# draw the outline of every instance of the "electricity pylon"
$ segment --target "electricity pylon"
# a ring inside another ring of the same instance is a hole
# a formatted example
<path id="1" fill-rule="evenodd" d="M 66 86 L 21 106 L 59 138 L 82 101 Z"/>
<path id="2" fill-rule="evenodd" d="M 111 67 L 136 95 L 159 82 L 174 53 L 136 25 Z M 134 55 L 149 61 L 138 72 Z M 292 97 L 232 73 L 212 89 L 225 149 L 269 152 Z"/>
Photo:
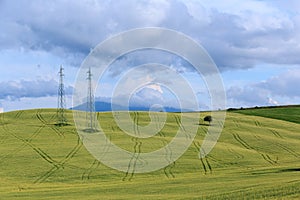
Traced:
<path id="1" fill-rule="evenodd" d="M 59 81 L 58 98 L 57 116 L 57 121 L 56 125 L 61 126 L 68 125 L 67 120 L 65 116 L 65 112 L 66 104 L 65 95 L 63 79 L 64 75 L 63 70 L 64 70 L 62 66 L 60 66 L 59 75 Z"/>
<path id="2" fill-rule="evenodd" d="M 87 101 L 86 118 L 86 131 L 89 132 L 95 132 L 97 131 L 95 123 L 96 123 L 96 119 L 94 103 L 94 96 L 92 90 L 92 75 L 90 67 L 87 73 L 88 87 Z"/>

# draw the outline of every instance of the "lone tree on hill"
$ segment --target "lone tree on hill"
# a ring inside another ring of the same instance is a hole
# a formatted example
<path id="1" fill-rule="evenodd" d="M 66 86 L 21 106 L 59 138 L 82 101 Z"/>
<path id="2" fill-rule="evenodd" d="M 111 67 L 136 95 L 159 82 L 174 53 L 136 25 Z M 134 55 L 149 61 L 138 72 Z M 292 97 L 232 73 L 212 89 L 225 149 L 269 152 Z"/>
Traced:
<path id="1" fill-rule="evenodd" d="M 209 125 L 211 123 L 213 119 L 212 118 L 211 116 L 205 116 L 204 118 L 204 122 L 205 121 L 209 122 Z"/>

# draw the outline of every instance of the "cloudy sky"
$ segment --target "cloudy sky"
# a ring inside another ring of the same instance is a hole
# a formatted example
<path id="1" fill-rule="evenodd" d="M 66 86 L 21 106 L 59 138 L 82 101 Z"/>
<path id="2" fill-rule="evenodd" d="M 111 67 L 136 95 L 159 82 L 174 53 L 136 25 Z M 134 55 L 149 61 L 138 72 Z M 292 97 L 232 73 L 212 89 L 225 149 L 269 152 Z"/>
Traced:
<path id="1" fill-rule="evenodd" d="M 270 105 L 300 104 L 300 3 L 296 0 L 283 1 L 269 0 L 228 0 L 224 1 L 198 0 L 157 0 L 148 1 L 140 0 L 108 1 L 104 0 L 52 1 L 37 0 L 33 1 L 18 1 L 0 0 L 0 105 L 5 111 L 43 107 L 57 107 L 58 70 L 61 64 L 65 69 L 65 82 L 68 108 L 72 106 L 72 93 L 78 70 L 85 58 L 96 45 L 115 34 L 135 28 L 152 27 L 159 27 L 172 29 L 187 35 L 204 47 L 216 64 L 222 76 L 227 97 L 227 107 L 238 107 Z M 153 62 L 150 58 L 176 70 L 188 79 L 198 96 L 200 107 L 204 109 L 209 107 L 209 96 L 205 90 L 205 85 L 198 74 L 191 70 L 189 64 L 176 56 L 163 52 L 151 51 L 145 52 L 134 52 L 117 60 L 101 82 L 101 87 L 95 95 L 97 99 L 108 101 L 117 79 L 123 72 L 140 63 Z M 132 100 L 137 104 L 146 103 L 150 105 L 156 103 L 177 106 L 175 98 L 167 88 L 157 84 L 151 84 L 135 92 Z"/>

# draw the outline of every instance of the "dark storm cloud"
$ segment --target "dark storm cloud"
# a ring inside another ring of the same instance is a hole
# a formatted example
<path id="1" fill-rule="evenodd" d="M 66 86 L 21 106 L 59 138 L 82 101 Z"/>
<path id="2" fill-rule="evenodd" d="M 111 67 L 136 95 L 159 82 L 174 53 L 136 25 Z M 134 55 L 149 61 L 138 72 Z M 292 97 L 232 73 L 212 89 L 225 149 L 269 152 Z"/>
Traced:
<path id="1" fill-rule="evenodd" d="M 17 3 L 10 1 L 1 1 L 0 16 L 0 24 L 3 30 L 0 36 L 0 49 L 23 48 L 31 50 L 44 50 L 72 61 L 74 65 L 78 65 L 94 46 L 111 35 L 133 28 L 152 26 L 159 26 L 174 29 L 190 36 L 205 47 L 221 70 L 226 70 L 246 68 L 250 68 L 259 63 L 290 64 L 300 64 L 299 27 L 300 17 L 296 15 L 289 15 L 280 9 L 277 4 L 269 2 L 247 1 L 240 7 L 240 12 L 232 12 L 218 8 L 212 8 L 203 3 L 196 1 L 139 1 L 135 0 L 123 1 L 93 1 L 89 0 L 83 1 L 21 1 Z M 256 2 L 256 7 L 250 7 Z"/>

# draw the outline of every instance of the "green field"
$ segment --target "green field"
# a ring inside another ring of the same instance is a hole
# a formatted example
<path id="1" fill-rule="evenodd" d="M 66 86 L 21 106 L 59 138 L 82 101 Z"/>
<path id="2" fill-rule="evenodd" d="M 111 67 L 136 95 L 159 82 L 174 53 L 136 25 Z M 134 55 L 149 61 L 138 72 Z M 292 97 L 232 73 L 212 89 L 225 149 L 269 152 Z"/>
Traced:
<path id="1" fill-rule="evenodd" d="M 233 112 L 240 113 L 250 115 L 260 116 L 270 118 L 282 120 L 287 121 L 294 122 L 299 124 L 300 122 L 300 106 L 281 106 L 283 107 L 267 108 L 254 108 L 243 110 L 236 110 Z"/>
<path id="2" fill-rule="evenodd" d="M 233 112 L 228 112 L 222 133 L 216 146 L 205 159 L 200 160 L 198 155 L 200 146 L 206 133 L 208 126 L 204 121 L 200 120 L 198 131 L 193 143 L 183 156 L 168 166 L 155 172 L 140 174 L 120 172 L 104 165 L 89 154 L 80 140 L 72 120 L 72 112 L 68 110 L 67 115 L 70 126 L 56 127 L 56 110 L 45 109 L 9 112 L 0 114 L 0 199 L 300 199 L 300 124 L 297 112 L 291 115 L 290 107 L 279 111 L 274 109 L 259 109 L 252 113 L 248 110 Z M 166 126 L 154 137 L 145 139 L 135 139 L 123 133 L 114 121 L 111 113 L 98 113 L 101 126 L 112 142 L 129 151 L 136 151 L 137 140 L 140 152 L 149 152 L 162 147 L 171 141 L 180 125 L 180 113 L 168 113 Z M 136 122 L 142 125 L 149 123 L 149 115 L 144 112 L 132 112 Z M 208 113 L 200 113 L 202 118 Z M 279 117 L 273 117 L 276 112 Z"/>

